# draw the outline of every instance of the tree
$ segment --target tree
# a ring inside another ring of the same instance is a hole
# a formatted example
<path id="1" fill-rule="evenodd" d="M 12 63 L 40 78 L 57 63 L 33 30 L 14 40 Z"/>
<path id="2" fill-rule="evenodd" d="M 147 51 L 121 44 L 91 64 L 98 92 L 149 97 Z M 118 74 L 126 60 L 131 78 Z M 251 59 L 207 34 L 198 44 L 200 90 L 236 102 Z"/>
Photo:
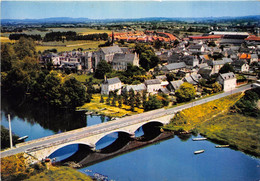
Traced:
<path id="1" fill-rule="evenodd" d="M 102 95 L 101 94 L 100 103 L 104 103 L 104 100 Z"/>
<path id="2" fill-rule="evenodd" d="M 122 98 L 121 94 L 118 98 L 118 107 L 121 108 L 122 106 Z"/>
<path id="3" fill-rule="evenodd" d="M 222 86 L 217 82 L 216 81 L 213 85 L 212 83 L 212 89 L 214 93 L 220 92 L 222 90 Z"/>
<path id="4" fill-rule="evenodd" d="M 137 92 L 135 96 L 135 103 L 136 107 L 138 107 L 139 108 L 141 104 L 141 96 L 139 92 Z"/>
<path id="5" fill-rule="evenodd" d="M 16 56 L 13 48 L 10 43 L 5 43 L 1 45 L 1 72 L 3 72 L 11 70 L 13 62 L 14 61 L 16 60 Z"/>
<path id="6" fill-rule="evenodd" d="M 106 104 L 109 105 L 110 105 L 110 98 L 109 96 L 106 100 Z"/>
<path id="7" fill-rule="evenodd" d="M 14 49 L 18 58 L 21 60 L 25 58 L 26 56 L 31 57 L 37 58 L 35 57 L 37 57 L 36 48 L 35 44 L 33 40 L 29 38 L 30 39 L 27 39 L 23 37 L 21 37 L 18 42 L 14 44 Z"/>
<path id="8" fill-rule="evenodd" d="M 130 89 L 129 94 L 129 103 L 131 108 L 129 109 L 132 111 L 134 111 L 135 95 L 134 90 L 132 89 Z"/>
<path id="9" fill-rule="evenodd" d="M 128 96 L 129 98 L 128 93 L 127 91 L 124 92 L 122 92 L 123 99 L 123 103 L 126 105 L 128 105 Z"/>
<path id="10" fill-rule="evenodd" d="M 103 79 L 105 74 L 108 73 L 112 71 L 111 65 L 110 65 L 104 60 L 102 60 L 98 63 L 97 68 L 95 71 L 95 72 L 94 76 L 99 79 Z"/>
<path id="11" fill-rule="evenodd" d="M 112 102 L 112 106 L 116 106 L 116 97 L 113 97 Z"/>
<path id="12" fill-rule="evenodd" d="M 233 66 L 227 63 L 222 66 L 224 67 L 221 67 L 220 71 L 219 69 L 219 73 L 224 74 L 222 73 L 235 72 Z"/>
<path id="13" fill-rule="evenodd" d="M 151 96 L 149 96 L 149 100 L 144 102 L 144 110 L 147 111 L 157 109 L 163 107 L 163 105 L 161 101 L 157 99 L 157 97 L 153 95 Z"/>
<path id="14" fill-rule="evenodd" d="M 183 102 L 190 101 L 190 100 L 195 98 L 195 93 L 196 91 L 193 85 L 189 83 L 185 82 L 186 83 L 183 83 L 180 87 L 175 93 L 178 102 Z"/>

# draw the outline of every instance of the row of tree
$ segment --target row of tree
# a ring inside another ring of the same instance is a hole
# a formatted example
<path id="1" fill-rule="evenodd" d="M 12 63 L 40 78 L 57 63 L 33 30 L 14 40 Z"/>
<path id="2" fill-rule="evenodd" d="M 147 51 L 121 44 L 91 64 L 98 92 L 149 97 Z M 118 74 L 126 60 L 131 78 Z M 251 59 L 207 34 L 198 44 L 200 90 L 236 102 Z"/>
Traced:
<path id="1" fill-rule="evenodd" d="M 95 34 L 81 35 L 77 35 L 77 33 L 73 31 L 68 31 L 66 32 L 54 32 L 46 33 L 45 38 L 44 36 L 43 41 L 47 41 L 45 42 L 52 41 L 62 41 L 66 40 L 68 41 L 73 40 L 71 41 L 80 40 L 104 40 L 104 41 L 108 40 L 108 35 L 107 33 Z"/>
<path id="2" fill-rule="evenodd" d="M 20 34 L 10 34 L 9 37 L 10 40 L 18 40 L 22 37 L 26 38 L 30 38 L 36 41 L 41 41 L 42 39 L 41 35 L 37 34 L 35 35 L 31 35 L 22 33 Z"/>

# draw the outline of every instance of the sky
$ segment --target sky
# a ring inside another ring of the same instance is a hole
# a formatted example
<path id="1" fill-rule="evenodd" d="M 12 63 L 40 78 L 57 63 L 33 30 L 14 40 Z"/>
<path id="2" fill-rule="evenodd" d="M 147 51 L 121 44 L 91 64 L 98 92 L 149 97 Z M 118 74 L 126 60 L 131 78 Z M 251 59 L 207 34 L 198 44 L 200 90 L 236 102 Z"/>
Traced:
<path id="1" fill-rule="evenodd" d="M 195 1 L 191 0 L 185 1 L 166 1 L 162 0 L 146 1 L 105 1 L 81 1 L 59 1 L 55 0 L 41 1 L 21 1 L 19 0 L 13 1 L 7 0 L 9 1 L 1 1 L 1 19 L 38 19 L 54 17 L 67 17 L 78 18 L 80 17 L 94 19 L 133 18 L 158 17 L 217 17 L 230 16 L 234 17 L 237 16 L 260 15 L 260 1 L 255 0 L 243 1 L 225 1 L 221 0 L 213 1 Z"/>

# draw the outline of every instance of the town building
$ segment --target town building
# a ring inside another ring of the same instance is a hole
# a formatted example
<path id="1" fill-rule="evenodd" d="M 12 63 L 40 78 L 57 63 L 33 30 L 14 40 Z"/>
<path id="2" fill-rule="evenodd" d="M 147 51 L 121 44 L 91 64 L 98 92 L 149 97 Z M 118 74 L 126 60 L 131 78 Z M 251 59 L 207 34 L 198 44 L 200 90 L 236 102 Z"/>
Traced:
<path id="1" fill-rule="evenodd" d="M 225 92 L 228 91 L 233 91 L 231 90 L 235 89 L 236 85 L 236 79 L 237 81 L 235 74 L 232 72 L 228 72 L 230 73 L 221 74 L 218 76 L 217 81 L 222 85 L 223 89 Z"/>
<path id="2" fill-rule="evenodd" d="M 114 70 L 121 71 L 127 70 L 127 65 L 130 64 L 134 66 L 138 66 L 139 68 L 139 58 L 136 53 L 116 53 L 113 58 L 112 63 L 112 67 Z"/>
<path id="3" fill-rule="evenodd" d="M 121 90 L 122 84 L 119 78 L 118 77 L 107 79 L 106 80 L 106 77 L 103 83 L 101 85 L 101 94 L 103 94 L 108 95 L 110 91 L 113 91 L 118 90 L 117 94 L 121 95 L 119 94 L 121 94 Z"/>

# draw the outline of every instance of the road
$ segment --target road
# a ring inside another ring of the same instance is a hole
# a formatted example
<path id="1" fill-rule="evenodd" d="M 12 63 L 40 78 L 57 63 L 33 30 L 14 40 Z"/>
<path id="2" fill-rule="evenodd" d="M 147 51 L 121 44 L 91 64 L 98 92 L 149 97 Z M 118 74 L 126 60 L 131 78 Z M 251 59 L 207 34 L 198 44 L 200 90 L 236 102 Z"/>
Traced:
<path id="1" fill-rule="evenodd" d="M 151 111 L 122 118 L 112 121 L 99 124 L 70 131 L 38 139 L 18 144 L 15 148 L 0 152 L 2 158 L 8 156 L 27 151 L 42 149 L 55 145 L 57 145 L 76 140 L 81 138 L 90 136 L 106 132 L 123 127 L 153 119 L 167 115 L 176 113 L 176 112 L 198 105 L 211 101 L 233 94 L 247 90 L 252 88 L 250 84 L 245 86 L 241 87 L 228 92 L 225 92 L 217 95 L 202 99 L 186 104 L 172 108 L 168 109 L 164 109 L 164 108 Z"/>

